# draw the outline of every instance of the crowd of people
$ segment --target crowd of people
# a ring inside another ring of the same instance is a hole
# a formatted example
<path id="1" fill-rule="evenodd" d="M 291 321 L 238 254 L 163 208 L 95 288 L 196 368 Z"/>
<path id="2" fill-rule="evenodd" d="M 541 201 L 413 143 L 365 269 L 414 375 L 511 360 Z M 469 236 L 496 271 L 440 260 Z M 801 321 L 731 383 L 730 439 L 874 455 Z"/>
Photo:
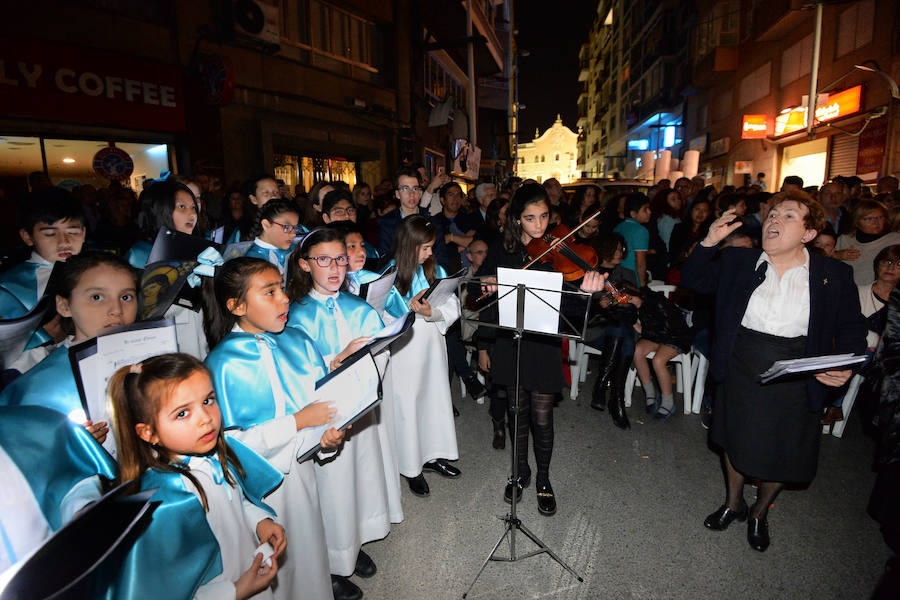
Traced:
<path id="1" fill-rule="evenodd" d="M 775 360 L 847 352 L 875 356 L 900 274 L 900 194 L 896 177 L 883 177 L 872 190 L 856 177 L 834 179 L 819 188 L 804 187 L 799 177 L 786 177 L 780 191 L 771 194 L 762 180 L 718 190 L 699 177 L 658 182 L 646 191 L 608 192 L 593 184 L 566 191 L 556 179 L 462 185 L 441 171 L 429 178 L 421 165 L 412 165 L 374 186 L 325 181 L 292 190 L 265 173 L 217 194 L 200 180 L 178 175 L 147 182 L 139 195 L 120 185 L 64 191 L 36 173 L 31 179 L 32 194 L 18 207 L 23 258 L 0 274 L 0 319 L 17 319 L 29 313 L 46 294 L 53 298 L 53 316 L 32 334 L 23 353 L 4 363 L 0 401 L 0 469 L 22 493 L 17 503 L 0 505 L 0 573 L 13 566 L 117 482 L 134 481 L 133 491 L 153 489 L 161 505 L 103 592 L 110 598 L 129 598 L 136 586 L 171 590 L 171 597 L 361 598 L 362 592 L 350 577 L 372 577 L 378 569 L 362 546 L 384 538 L 403 517 L 401 482 L 417 497 L 431 494 L 424 472 L 460 477 L 450 382 L 456 374 L 473 400 L 488 401 L 493 449 L 515 439 L 517 472 L 502 491 L 505 501 L 520 500 L 531 482 L 529 437 L 535 457 L 535 497 L 540 514 L 555 515 L 558 503 L 550 479 L 554 439 L 553 412 L 569 383 L 562 343 L 554 336 L 525 332 L 519 365 L 513 332 L 477 324 L 498 317 L 485 298 L 496 292 L 498 268 L 521 268 L 533 260 L 530 243 L 568 233 L 591 267 L 566 285 L 591 299 L 585 342 L 601 351 L 589 406 L 610 413 L 614 426 L 629 429 L 624 383 L 633 368 L 641 385 L 646 413 L 664 423 L 676 413 L 670 359 L 697 351 L 712 362 L 702 420 L 722 453 L 727 501 L 704 521 L 712 531 L 748 519 L 748 544 L 760 552 L 769 547 L 768 508 L 785 483 L 810 482 L 815 475 L 821 426 L 844 418 L 840 406 L 852 370 L 844 367 L 763 387 L 755 377 Z M 226 260 L 215 251 L 192 304 L 173 303 L 164 314 L 174 320 L 179 350 L 123 367 L 109 379 L 110 422 L 72 422 L 82 403 L 68 348 L 138 320 L 144 298 L 140 279 L 161 228 L 206 241 L 215 249 L 240 249 Z M 335 405 L 319 401 L 315 383 L 337 368 L 383 328 L 413 312 L 412 328 L 374 360 L 383 376 L 383 404 L 346 430 L 334 429 Z M 472 283 L 434 306 L 424 296 L 435 280 L 463 272 Z M 360 292 L 391 267 L 397 272 L 383 311 L 370 306 Z M 897 516 L 882 523 L 889 546 L 900 550 Z M 758 479 L 757 501 L 748 507 L 742 485 Z M 900 497 L 896 485 L 880 487 L 881 500 Z M 253 551 L 262 543 L 271 544 L 272 558 Z M 311 459 L 297 459 L 318 443 L 321 448 Z M 563 314 L 571 317 L 580 309 L 563 304 Z M 38 440 L 36 430 L 57 434 Z M 553 270 L 542 260 L 532 268 Z"/>

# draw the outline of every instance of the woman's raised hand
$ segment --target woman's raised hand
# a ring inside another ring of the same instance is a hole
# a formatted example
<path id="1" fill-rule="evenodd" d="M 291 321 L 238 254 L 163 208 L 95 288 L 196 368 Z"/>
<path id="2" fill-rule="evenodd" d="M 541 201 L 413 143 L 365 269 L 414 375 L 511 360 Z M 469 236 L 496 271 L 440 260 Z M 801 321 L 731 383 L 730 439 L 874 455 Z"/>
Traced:
<path id="1" fill-rule="evenodd" d="M 714 247 L 731 233 L 741 227 L 743 223 L 737 216 L 734 209 L 728 209 L 717 219 L 710 225 L 707 235 L 701 242 L 701 245 L 705 247 Z"/>

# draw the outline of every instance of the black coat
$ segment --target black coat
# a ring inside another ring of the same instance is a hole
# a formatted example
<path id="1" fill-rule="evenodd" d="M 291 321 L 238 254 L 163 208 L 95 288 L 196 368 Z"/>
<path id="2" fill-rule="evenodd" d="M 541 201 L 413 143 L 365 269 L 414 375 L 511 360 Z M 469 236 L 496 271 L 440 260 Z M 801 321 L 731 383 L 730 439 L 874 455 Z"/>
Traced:
<path id="1" fill-rule="evenodd" d="M 711 356 L 711 373 L 716 381 L 724 381 L 738 331 L 752 293 L 765 280 L 765 271 L 758 273 L 755 265 L 761 253 L 762 249 L 726 248 L 715 262 L 716 248 L 708 248 L 698 244 L 686 261 L 681 272 L 681 285 L 698 293 L 715 293 L 715 322 Z M 805 357 L 843 353 L 863 353 L 866 348 L 866 325 L 861 313 L 857 290 L 850 267 L 840 261 L 811 253 L 809 271 L 810 311 Z M 826 387 L 810 376 L 807 380 L 807 393 L 810 410 L 819 411 L 825 405 Z"/>

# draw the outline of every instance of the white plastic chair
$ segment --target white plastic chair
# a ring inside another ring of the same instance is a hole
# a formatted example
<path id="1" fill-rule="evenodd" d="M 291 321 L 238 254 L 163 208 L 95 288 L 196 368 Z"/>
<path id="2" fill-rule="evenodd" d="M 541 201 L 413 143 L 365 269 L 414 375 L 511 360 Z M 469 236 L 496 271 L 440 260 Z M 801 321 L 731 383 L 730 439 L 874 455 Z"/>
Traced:
<path id="1" fill-rule="evenodd" d="M 705 385 L 708 373 L 709 366 L 709 362 L 708 358 L 694 348 L 692 348 L 692 357 L 693 393 L 692 412 L 696 414 L 700 413 L 705 392 Z"/>
<path id="2" fill-rule="evenodd" d="M 585 382 L 588 370 L 590 355 L 598 356 L 602 356 L 602 351 L 593 347 L 580 342 L 576 343 L 570 340 L 569 345 L 569 365 L 572 383 L 570 389 L 570 398 L 574 400 L 578 395 L 580 385 Z"/>
<path id="3" fill-rule="evenodd" d="M 852 379 L 843 399 L 842 404 L 843 421 L 836 421 L 833 425 L 827 425 L 823 426 L 823 434 L 828 434 L 830 428 L 830 432 L 834 437 L 841 438 L 860 387 L 865 378 L 861 374 L 855 374 Z"/>

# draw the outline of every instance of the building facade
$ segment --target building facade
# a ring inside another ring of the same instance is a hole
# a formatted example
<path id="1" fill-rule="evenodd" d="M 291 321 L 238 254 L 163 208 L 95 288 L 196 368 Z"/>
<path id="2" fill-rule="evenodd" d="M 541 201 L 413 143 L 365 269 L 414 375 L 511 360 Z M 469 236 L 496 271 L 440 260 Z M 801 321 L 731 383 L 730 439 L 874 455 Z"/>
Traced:
<path id="1" fill-rule="evenodd" d="M 536 131 L 534 139 L 530 142 L 518 144 L 518 156 L 517 175 L 524 179 L 533 179 L 540 183 L 550 178 L 555 178 L 562 184 L 576 181 L 580 176 L 577 166 L 577 152 L 578 134 L 565 126 L 559 115 L 554 124 L 542 134 Z"/>

